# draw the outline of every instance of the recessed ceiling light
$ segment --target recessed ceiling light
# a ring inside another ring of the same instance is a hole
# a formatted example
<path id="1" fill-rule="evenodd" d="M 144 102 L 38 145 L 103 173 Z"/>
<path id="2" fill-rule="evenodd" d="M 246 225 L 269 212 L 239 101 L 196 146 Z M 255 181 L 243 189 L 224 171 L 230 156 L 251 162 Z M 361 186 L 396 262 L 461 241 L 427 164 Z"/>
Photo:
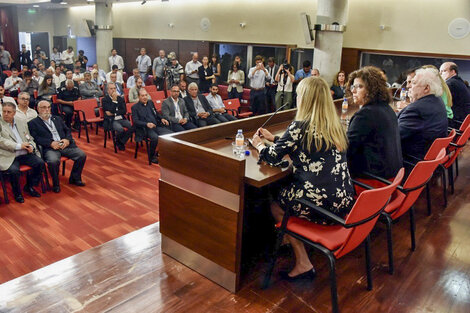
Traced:
<path id="1" fill-rule="evenodd" d="M 60 2 L 61 5 L 67 5 L 67 2 L 61 1 L 63 2 Z"/>
<path id="2" fill-rule="evenodd" d="M 34 8 L 39 8 L 41 6 L 37 5 L 33 5 Z"/>

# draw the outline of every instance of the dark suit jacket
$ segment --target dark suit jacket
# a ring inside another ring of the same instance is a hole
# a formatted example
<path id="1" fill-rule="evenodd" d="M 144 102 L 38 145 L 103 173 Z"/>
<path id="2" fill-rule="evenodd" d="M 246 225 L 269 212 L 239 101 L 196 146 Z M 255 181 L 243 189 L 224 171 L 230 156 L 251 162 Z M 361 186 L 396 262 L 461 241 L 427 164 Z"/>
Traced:
<path id="1" fill-rule="evenodd" d="M 400 137 L 396 115 L 390 106 L 385 102 L 378 102 L 365 105 L 358 111 L 354 115 L 351 119 L 347 134 L 349 142 L 347 153 L 349 172 L 352 177 L 364 177 L 363 172 L 367 171 L 388 179 L 394 177 L 403 165 Z"/>
<path id="2" fill-rule="evenodd" d="M 175 113 L 176 114 L 174 105 L 173 101 L 170 96 L 169 98 L 165 99 L 162 104 L 162 114 L 164 118 L 172 123 L 178 124 L 179 120 L 175 117 Z M 189 114 L 185 104 L 184 100 L 180 98 L 178 98 L 178 104 L 181 115 L 189 121 Z"/>
<path id="3" fill-rule="evenodd" d="M 122 115 L 124 118 L 127 112 L 126 104 L 124 98 L 119 96 L 117 98 L 117 103 L 114 103 L 109 95 L 108 95 L 103 98 L 102 103 L 103 111 L 108 111 L 114 114 L 113 116 L 108 116 L 105 112 L 104 117 L 104 128 L 109 130 L 111 122 L 115 119 L 114 118 L 115 115 Z"/>
<path id="4" fill-rule="evenodd" d="M 469 90 L 463 81 L 459 76 L 454 76 L 449 78 L 446 82 L 450 90 L 452 97 L 452 103 L 453 101 L 452 109 L 454 116 L 455 120 L 463 121 L 468 114 L 470 114 L 470 92 Z"/>
<path id="5" fill-rule="evenodd" d="M 188 112 L 192 122 L 197 124 L 198 115 L 197 117 L 197 112 L 195 108 L 194 103 L 190 95 L 189 95 L 184 98 L 184 99 L 186 106 Z M 198 94 L 198 98 L 204 109 L 204 110 L 210 114 L 210 116 L 213 116 L 213 111 L 205 96 Z"/>
<path id="6" fill-rule="evenodd" d="M 148 115 L 148 111 L 145 105 L 140 101 L 136 103 L 132 106 L 132 116 L 133 122 L 136 128 L 136 132 L 135 133 L 136 137 L 135 141 L 138 142 L 142 140 L 145 135 L 147 131 L 147 123 L 152 122 L 154 117 L 157 123 L 157 126 L 161 127 L 165 127 L 161 121 L 163 117 L 159 114 L 155 107 L 153 102 L 149 99 L 147 105 L 151 106 L 153 118 Z"/>
<path id="7" fill-rule="evenodd" d="M 423 97 L 412 103 L 402 110 L 398 116 L 398 121 L 402 145 L 403 153 L 415 156 L 419 158 L 423 158 L 430 146 L 436 138 L 447 137 L 447 131 L 448 123 L 446 111 L 442 99 L 433 95 L 429 95 Z"/>
<path id="8" fill-rule="evenodd" d="M 51 132 L 42 119 L 39 116 L 28 122 L 28 128 L 36 143 L 42 146 L 45 151 L 53 148 L 49 147 L 54 140 Z M 51 118 L 58 132 L 61 139 L 68 139 L 70 142 L 70 148 L 76 147 L 75 141 L 73 139 L 71 134 L 71 130 L 67 127 L 61 117 L 52 115 Z"/>
<path id="9" fill-rule="evenodd" d="M 123 87 L 121 83 L 116 82 L 115 84 L 117 89 L 119 95 L 124 96 L 124 91 Z M 105 84 L 103 88 L 104 90 L 104 95 L 107 96 L 108 94 L 107 84 Z"/>

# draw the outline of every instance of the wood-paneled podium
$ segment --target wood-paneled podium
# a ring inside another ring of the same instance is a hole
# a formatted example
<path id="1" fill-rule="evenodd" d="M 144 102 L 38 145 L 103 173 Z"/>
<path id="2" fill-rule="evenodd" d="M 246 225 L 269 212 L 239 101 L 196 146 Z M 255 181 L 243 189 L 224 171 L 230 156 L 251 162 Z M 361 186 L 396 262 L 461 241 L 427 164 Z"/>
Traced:
<path id="1" fill-rule="evenodd" d="M 256 149 L 249 147 L 250 155 L 242 159 L 232 154 L 232 144 L 238 129 L 242 129 L 246 138 L 251 137 L 258 128 L 269 118 L 270 114 L 160 137 L 159 142 L 159 155 L 161 174 L 159 186 L 160 229 L 162 236 L 162 251 L 232 292 L 236 292 L 240 286 L 242 237 L 245 202 L 245 183 L 259 188 L 287 176 L 290 172 L 289 168 L 284 169 L 257 164 L 258 154 Z M 296 109 L 280 112 L 272 118 L 266 127 L 275 134 L 282 134 L 294 118 Z"/>

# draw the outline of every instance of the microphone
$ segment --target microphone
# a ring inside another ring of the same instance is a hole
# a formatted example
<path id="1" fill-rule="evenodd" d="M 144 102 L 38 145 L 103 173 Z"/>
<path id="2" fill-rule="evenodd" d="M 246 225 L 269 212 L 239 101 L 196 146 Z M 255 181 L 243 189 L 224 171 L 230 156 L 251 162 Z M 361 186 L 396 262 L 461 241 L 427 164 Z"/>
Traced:
<path id="1" fill-rule="evenodd" d="M 393 95 L 393 100 L 400 101 L 401 99 L 396 97 L 396 96 L 399 90 L 400 92 L 401 90 L 402 89 L 404 84 L 406 84 L 407 81 L 405 80 L 401 85 L 398 89 L 397 87 L 397 89 Z"/>
<path id="2" fill-rule="evenodd" d="M 286 103 L 277 109 L 273 114 L 274 115 L 272 115 L 259 127 L 262 128 L 278 113 L 282 108 L 283 108 L 289 104 L 289 102 Z"/>

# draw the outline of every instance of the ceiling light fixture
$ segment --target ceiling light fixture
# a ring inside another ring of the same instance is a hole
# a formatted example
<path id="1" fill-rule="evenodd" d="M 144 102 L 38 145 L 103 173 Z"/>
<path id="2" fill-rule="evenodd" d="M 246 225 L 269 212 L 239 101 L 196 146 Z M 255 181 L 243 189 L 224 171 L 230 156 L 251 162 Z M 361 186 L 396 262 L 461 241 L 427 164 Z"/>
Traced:
<path id="1" fill-rule="evenodd" d="M 142 5 L 146 4 L 147 0 L 143 0 L 141 4 Z"/>
<path id="2" fill-rule="evenodd" d="M 39 8 L 41 6 L 37 5 L 33 5 L 34 8 Z"/>
<path id="3" fill-rule="evenodd" d="M 67 5 L 68 3 L 63 1 L 58 4 L 64 5 Z"/>

